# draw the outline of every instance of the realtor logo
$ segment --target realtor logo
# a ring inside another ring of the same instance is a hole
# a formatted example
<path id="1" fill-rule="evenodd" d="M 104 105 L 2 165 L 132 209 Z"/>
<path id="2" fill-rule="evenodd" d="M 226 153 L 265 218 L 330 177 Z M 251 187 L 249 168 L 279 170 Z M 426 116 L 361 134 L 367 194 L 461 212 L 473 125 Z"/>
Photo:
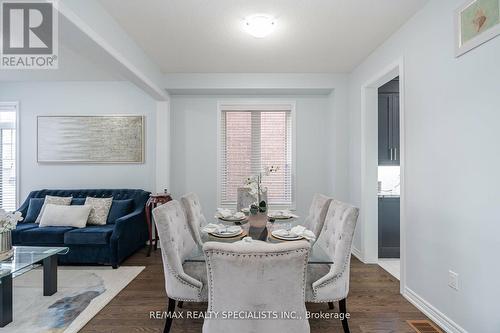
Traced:
<path id="1" fill-rule="evenodd" d="M 1 24 L 1 46 L 0 55 L 1 59 L 0 64 L 1 69 L 58 69 L 58 43 L 57 34 L 58 30 L 57 17 L 53 2 L 42 0 L 32 0 L 28 2 L 20 1 L 1 1 L 1 8 L 0 12 Z"/>

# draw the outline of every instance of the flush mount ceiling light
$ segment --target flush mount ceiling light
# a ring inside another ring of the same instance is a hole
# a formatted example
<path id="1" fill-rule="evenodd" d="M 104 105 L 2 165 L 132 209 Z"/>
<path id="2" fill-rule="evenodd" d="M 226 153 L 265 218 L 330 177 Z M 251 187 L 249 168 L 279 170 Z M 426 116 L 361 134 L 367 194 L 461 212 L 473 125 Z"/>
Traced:
<path id="1" fill-rule="evenodd" d="M 275 18 L 269 15 L 265 14 L 256 14 L 246 18 L 243 23 L 244 30 L 254 37 L 259 38 L 263 38 L 267 36 L 273 32 L 276 26 L 276 22 Z"/>

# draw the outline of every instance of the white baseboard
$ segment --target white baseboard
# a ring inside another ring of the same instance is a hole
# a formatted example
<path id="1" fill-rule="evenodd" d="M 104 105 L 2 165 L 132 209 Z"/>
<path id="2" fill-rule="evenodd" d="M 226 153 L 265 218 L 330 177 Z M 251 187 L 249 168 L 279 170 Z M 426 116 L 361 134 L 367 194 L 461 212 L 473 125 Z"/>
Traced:
<path id="1" fill-rule="evenodd" d="M 351 253 L 359 260 L 363 263 L 364 263 L 364 260 L 360 250 L 356 248 L 353 246 L 351 250 Z"/>
<path id="2" fill-rule="evenodd" d="M 445 315 L 413 291 L 407 287 L 405 287 L 403 295 L 406 299 L 416 307 L 428 317 L 435 323 L 448 333 L 467 333 L 467 331 L 461 327 L 456 323 Z"/>

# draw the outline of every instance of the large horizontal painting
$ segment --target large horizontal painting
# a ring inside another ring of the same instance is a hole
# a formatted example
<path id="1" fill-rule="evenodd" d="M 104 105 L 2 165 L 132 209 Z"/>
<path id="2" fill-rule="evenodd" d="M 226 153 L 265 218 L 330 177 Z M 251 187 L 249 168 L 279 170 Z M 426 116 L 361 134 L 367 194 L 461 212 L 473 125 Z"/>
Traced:
<path id="1" fill-rule="evenodd" d="M 144 116 L 123 116 L 37 116 L 37 160 L 41 163 L 144 163 Z"/>

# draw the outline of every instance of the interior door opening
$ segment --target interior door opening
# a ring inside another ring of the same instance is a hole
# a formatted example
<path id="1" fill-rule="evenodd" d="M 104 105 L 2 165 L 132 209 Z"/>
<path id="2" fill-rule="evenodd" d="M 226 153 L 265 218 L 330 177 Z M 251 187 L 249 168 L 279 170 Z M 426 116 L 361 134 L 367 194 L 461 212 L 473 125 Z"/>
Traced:
<path id="1" fill-rule="evenodd" d="M 378 264 L 395 278 L 400 279 L 400 158 L 400 112 L 399 107 L 400 103 L 399 80 L 399 76 L 392 79 L 378 88 L 378 166 L 377 170 L 378 182 L 377 190 L 378 208 Z"/>

